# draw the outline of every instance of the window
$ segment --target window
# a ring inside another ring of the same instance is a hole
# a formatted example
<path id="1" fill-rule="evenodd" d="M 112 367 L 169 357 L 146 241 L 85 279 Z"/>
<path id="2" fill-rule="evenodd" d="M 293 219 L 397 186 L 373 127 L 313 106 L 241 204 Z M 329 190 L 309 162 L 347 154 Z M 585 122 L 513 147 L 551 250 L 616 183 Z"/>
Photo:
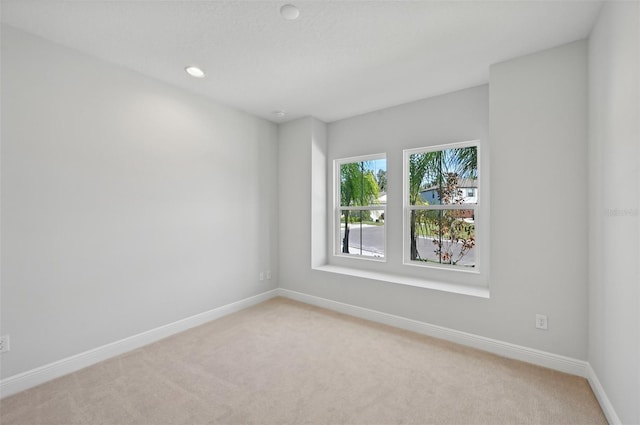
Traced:
<path id="1" fill-rule="evenodd" d="M 407 150 L 404 151 L 405 171 L 405 191 L 404 195 L 405 215 L 405 246 L 404 264 L 442 267 L 463 270 L 475 270 L 477 257 L 476 234 L 478 223 L 479 176 L 478 169 L 478 145 L 474 142 Z M 425 192 L 435 196 L 422 196 Z"/>
<path id="2" fill-rule="evenodd" d="M 386 156 L 382 154 L 335 160 L 336 177 L 335 222 L 335 232 L 334 255 L 379 260 L 385 260 L 385 240 L 386 192 Z"/>

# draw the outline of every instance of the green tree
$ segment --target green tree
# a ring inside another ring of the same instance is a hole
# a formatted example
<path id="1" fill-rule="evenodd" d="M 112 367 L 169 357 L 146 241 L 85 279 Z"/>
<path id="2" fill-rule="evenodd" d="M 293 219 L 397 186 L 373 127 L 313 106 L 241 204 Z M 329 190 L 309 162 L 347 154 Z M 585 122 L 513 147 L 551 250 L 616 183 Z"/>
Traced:
<path id="1" fill-rule="evenodd" d="M 477 179 L 477 172 L 478 160 L 477 153 L 478 151 L 476 147 L 467 147 L 463 148 L 452 149 L 456 165 L 451 172 L 454 172 L 463 178 Z"/>
<path id="2" fill-rule="evenodd" d="M 386 170 L 380 169 L 379 169 L 376 175 L 376 179 L 379 187 L 380 192 L 386 192 L 387 184 L 387 179 Z"/>
<path id="3" fill-rule="evenodd" d="M 430 180 L 429 176 L 435 176 L 437 181 L 438 169 L 437 165 L 441 162 L 442 151 L 434 151 L 415 154 L 411 155 L 409 159 L 409 166 L 410 170 L 409 177 L 409 198 L 410 205 L 420 205 L 424 204 L 420 196 L 420 191 L 424 184 L 423 182 Z M 417 246 L 416 224 L 419 220 L 420 216 L 424 215 L 424 211 L 411 210 L 410 221 L 410 259 L 415 260 L 420 258 Z"/>
<path id="4" fill-rule="evenodd" d="M 370 169 L 366 169 L 366 162 L 341 164 L 341 206 L 365 206 L 373 204 L 377 200 L 380 190 L 374 174 Z M 350 210 L 343 210 L 345 225 L 344 237 L 342 243 L 342 253 L 349 253 L 350 214 Z"/>

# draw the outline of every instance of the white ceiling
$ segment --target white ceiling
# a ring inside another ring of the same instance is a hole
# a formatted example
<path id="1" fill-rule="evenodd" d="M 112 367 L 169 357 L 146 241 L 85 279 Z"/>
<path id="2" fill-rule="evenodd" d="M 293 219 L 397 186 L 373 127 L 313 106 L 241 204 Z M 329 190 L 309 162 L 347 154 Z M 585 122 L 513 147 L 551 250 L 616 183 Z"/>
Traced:
<path id="1" fill-rule="evenodd" d="M 214 99 L 219 102 L 276 122 L 311 115 L 328 122 L 488 82 L 490 64 L 587 37 L 602 3 L 591 1 L 334 1 L 216 1 L 36 0 L 2 0 L 2 22 Z M 301 15 L 297 21 L 283 20 L 278 9 L 286 3 L 296 4 Z M 183 68 L 191 63 L 206 69 L 207 78 L 200 80 L 189 77 Z M 281 119 L 272 114 L 276 110 L 285 110 L 288 114 Z"/>

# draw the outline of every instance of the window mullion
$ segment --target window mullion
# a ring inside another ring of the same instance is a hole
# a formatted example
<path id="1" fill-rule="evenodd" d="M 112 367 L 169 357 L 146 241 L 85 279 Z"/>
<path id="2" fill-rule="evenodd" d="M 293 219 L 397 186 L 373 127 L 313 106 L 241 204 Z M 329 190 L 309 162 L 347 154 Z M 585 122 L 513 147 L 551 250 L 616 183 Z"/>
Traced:
<path id="1" fill-rule="evenodd" d="M 339 207 L 339 210 L 360 211 L 369 211 L 380 210 L 384 210 L 386 209 L 386 205 L 380 204 L 380 205 L 358 206 L 352 206 L 348 207 L 344 206 Z"/>
<path id="2" fill-rule="evenodd" d="M 478 206 L 477 204 L 447 204 L 445 205 L 409 205 L 406 207 L 410 210 L 476 210 Z"/>

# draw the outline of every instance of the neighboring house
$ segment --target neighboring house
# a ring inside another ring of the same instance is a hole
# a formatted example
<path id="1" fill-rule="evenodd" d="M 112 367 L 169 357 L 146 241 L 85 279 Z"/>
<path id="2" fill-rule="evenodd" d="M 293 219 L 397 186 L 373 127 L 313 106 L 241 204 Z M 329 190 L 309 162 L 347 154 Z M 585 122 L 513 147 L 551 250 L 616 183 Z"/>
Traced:
<path id="1" fill-rule="evenodd" d="M 459 179 L 458 185 L 459 189 L 462 193 L 461 194 L 464 198 L 462 202 L 464 204 L 468 204 L 477 203 L 478 189 L 477 184 L 477 180 L 473 179 L 465 179 Z M 423 203 L 430 205 L 440 205 L 441 203 L 438 191 L 438 186 L 433 186 L 420 191 L 420 196 Z"/>
<path id="2" fill-rule="evenodd" d="M 384 217 L 383 216 L 381 220 L 382 213 L 383 215 L 383 210 L 372 210 L 370 216 L 371 214 L 371 218 L 375 221 L 383 221 Z M 386 206 L 387 201 L 387 197 L 386 192 L 382 192 L 378 198 L 377 199 L 376 204 L 382 205 Z"/>
<path id="3" fill-rule="evenodd" d="M 458 181 L 458 187 L 461 192 L 461 196 L 463 197 L 462 204 L 470 204 L 477 203 L 478 192 L 477 181 L 478 180 L 465 178 Z M 437 186 L 433 186 L 420 191 L 420 196 L 423 203 L 430 205 L 440 205 L 441 201 L 439 195 Z M 460 217 L 465 219 L 465 221 L 473 223 L 474 219 L 474 215 L 472 210 L 463 210 Z"/>

